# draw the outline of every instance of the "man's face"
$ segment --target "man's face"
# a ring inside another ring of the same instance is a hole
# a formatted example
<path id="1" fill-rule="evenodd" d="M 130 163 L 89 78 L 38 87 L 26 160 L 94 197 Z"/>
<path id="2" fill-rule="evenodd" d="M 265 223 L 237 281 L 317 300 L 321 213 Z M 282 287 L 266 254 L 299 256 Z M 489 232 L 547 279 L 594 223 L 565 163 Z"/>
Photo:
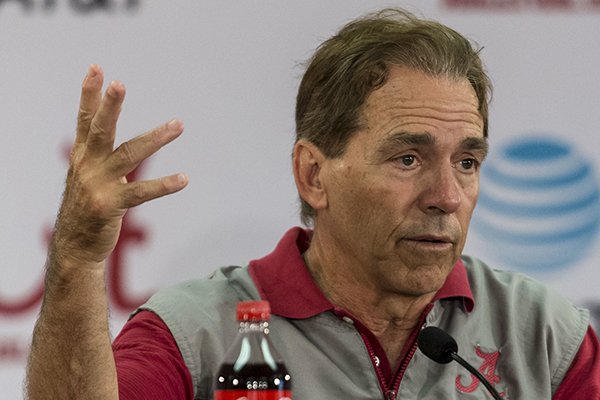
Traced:
<path id="1" fill-rule="evenodd" d="M 479 167 L 486 155 L 487 143 L 483 136 L 483 122 L 478 110 L 477 96 L 468 81 L 429 76 L 417 71 L 402 67 L 393 67 L 385 84 L 369 95 L 362 111 L 363 128 L 352 137 L 342 157 L 326 160 L 322 170 L 327 196 L 327 208 L 319 212 L 315 228 L 326 230 L 338 249 L 357 266 L 356 277 L 380 290 L 415 296 L 436 291 L 441 287 L 463 249 L 471 216 L 477 200 L 479 188 Z"/>

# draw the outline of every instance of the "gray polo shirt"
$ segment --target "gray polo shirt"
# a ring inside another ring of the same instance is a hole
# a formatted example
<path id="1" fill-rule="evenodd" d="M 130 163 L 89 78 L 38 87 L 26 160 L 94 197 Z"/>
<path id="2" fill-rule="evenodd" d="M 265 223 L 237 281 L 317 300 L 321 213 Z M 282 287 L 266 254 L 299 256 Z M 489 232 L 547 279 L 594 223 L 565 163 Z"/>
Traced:
<path id="1" fill-rule="evenodd" d="M 207 279 L 192 281 L 160 291 L 141 308 L 153 311 L 167 324 L 177 343 L 192 377 L 196 399 L 212 399 L 212 381 L 221 360 L 237 332 L 235 309 L 238 301 L 264 298 L 272 305 L 271 338 L 292 376 L 294 400 L 340 399 L 488 399 L 485 388 L 458 364 L 439 365 L 416 350 L 416 343 L 409 343 L 400 368 L 386 380 L 376 339 L 365 334 L 362 324 L 331 305 L 318 290 L 302 261 L 301 254 L 307 245 L 307 235 L 296 229 L 288 232 L 271 255 L 252 262 L 249 267 L 227 267 L 219 269 Z M 493 270 L 478 260 L 464 256 L 442 289 L 444 296 L 438 296 L 423 316 L 423 326 L 438 326 L 452 335 L 459 344 L 459 354 L 482 372 L 506 399 L 550 399 L 565 375 L 585 335 L 589 322 L 588 312 L 576 308 L 549 288 L 521 274 Z M 468 287 L 467 293 L 459 288 L 463 278 Z"/>

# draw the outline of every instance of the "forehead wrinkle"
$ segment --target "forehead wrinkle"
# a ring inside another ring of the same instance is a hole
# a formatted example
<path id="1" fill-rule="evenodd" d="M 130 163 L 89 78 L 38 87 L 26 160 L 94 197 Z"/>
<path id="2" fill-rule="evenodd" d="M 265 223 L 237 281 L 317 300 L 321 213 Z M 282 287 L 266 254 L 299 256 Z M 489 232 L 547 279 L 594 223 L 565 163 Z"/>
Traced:
<path id="1" fill-rule="evenodd" d="M 461 122 L 474 123 L 480 126 L 481 116 L 478 111 L 457 111 L 449 108 L 433 107 L 432 106 L 408 107 L 404 106 L 403 111 L 413 112 L 413 115 L 404 116 L 404 118 L 410 117 L 421 118 L 427 118 L 445 122 Z M 417 110 L 424 111 L 420 113 L 414 113 Z"/>
<path id="2" fill-rule="evenodd" d="M 390 117 L 389 119 L 413 117 L 418 118 L 423 117 L 445 122 L 460 122 L 475 123 L 479 128 L 483 126 L 482 117 L 478 108 L 478 103 L 475 95 L 466 97 L 462 96 L 452 96 L 452 99 L 429 98 L 423 98 L 417 93 L 409 95 L 399 88 L 393 87 L 386 88 L 385 86 L 378 91 L 371 94 L 367 100 L 364 108 L 365 116 L 375 117 L 380 120 L 383 117 Z"/>
<path id="3" fill-rule="evenodd" d="M 392 123 L 400 119 L 403 124 L 411 123 L 411 120 L 430 119 L 442 122 L 453 123 L 459 123 L 463 122 L 476 125 L 478 127 L 482 127 L 482 119 L 481 115 L 476 109 L 470 110 L 458 110 L 454 107 L 439 107 L 428 105 L 421 105 L 409 106 L 405 104 L 400 105 L 390 104 L 378 113 L 377 117 L 381 120 L 381 118 L 387 119 L 386 123 Z M 372 117 L 374 113 L 370 113 Z"/>

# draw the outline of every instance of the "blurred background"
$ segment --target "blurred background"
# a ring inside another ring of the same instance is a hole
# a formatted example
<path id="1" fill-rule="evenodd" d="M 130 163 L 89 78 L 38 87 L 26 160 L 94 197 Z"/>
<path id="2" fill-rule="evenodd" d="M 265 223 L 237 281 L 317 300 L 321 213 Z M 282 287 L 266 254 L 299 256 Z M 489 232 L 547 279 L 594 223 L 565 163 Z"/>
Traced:
<path id="1" fill-rule="evenodd" d="M 121 79 L 128 90 L 118 132 L 119 143 L 177 116 L 185 122 L 185 134 L 142 165 L 132 178 L 146 179 L 182 171 L 191 177 L 187 190 L 129 211 L 117 249 L 107 263 L 113 334 L 117 333 L 131 311 L 159 287 L 204 276 L 220 265 L 244 264 L 269 252 L 287 228 L 299 224 L 297 197 L 291 174 L 290 157 L 294 136 L 294 102 L 303 63 L 320 43 L 350 19 L 385 6 L 399 6 L 451 26 L 478 43 L 495 87 L 490 117 L 491 154 L 482 172 L 481 195 L 465 251 L 498 268 L 522 271 L 550 284 L 578 305 L 590 308 L 600 329 L 600 252 L 599 245 L 600 203 L 598 173 L 600 166 L 600 78 L 600 0 L 441 0 L 387 1 L 338 0 L 242 1 L 220 0 L 0 0 L 0 177 L 0 249 L 0 399 L 21 398 L 27 348 L 39 306 L 47 243 L 62 194 L 70 145 L 73 140 L 80 85 L 90 63 L 102 65 L 107 81 Z"/>

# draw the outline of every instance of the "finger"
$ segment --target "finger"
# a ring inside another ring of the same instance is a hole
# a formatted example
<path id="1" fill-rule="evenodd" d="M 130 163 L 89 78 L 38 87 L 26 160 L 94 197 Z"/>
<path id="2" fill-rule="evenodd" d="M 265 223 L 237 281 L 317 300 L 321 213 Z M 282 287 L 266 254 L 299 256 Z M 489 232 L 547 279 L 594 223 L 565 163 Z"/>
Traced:
<path id="1" fill-rule="evenodd" d="M 89 131 L 86 142 L 86 152 L 93 156 L 108 156 L 112 151 L 115 138 L 117 120 L 120 114 L 121 108 L 125 95 L 125 87 L 121 82 L 113 81 L 109 85 L 91 122 Z"/>
<path id="2" fill-rule="evenodd" d="M 177 119 L 172 121 L 144 134 L 140 135 L 133 139 L 120 145 L 114 152 L 109 159 L 110 169 L 115 177 L 119 177 L 124 176 L 135 169 L 141 162 L 175 139 L 180 136 L 183 131 L 183 123 Z"/>
<path id="3" fill-rule="evenodd" d="M 101 93 L 103 81 L 103 73 L 101 69 L 98 65 L 93 64 L 89 66 L 86 76 L 83 81 L 77 123 L 77 127 L 75 144 L 85 143 L 87 137 L 91 122 L 101 101 Z"/>
<path id="4" fill-rule="evenodd" d="M 121 195 L 121 206 L 124 208 L 129 208 L 137 206 L 151 200 L 180 191 L 188 184 L 189 178 L 184 174 L 180 173 L 174 175 L 168 176 L 153 180 L 139 181 L 128 183 L 124 185 Z"/>

